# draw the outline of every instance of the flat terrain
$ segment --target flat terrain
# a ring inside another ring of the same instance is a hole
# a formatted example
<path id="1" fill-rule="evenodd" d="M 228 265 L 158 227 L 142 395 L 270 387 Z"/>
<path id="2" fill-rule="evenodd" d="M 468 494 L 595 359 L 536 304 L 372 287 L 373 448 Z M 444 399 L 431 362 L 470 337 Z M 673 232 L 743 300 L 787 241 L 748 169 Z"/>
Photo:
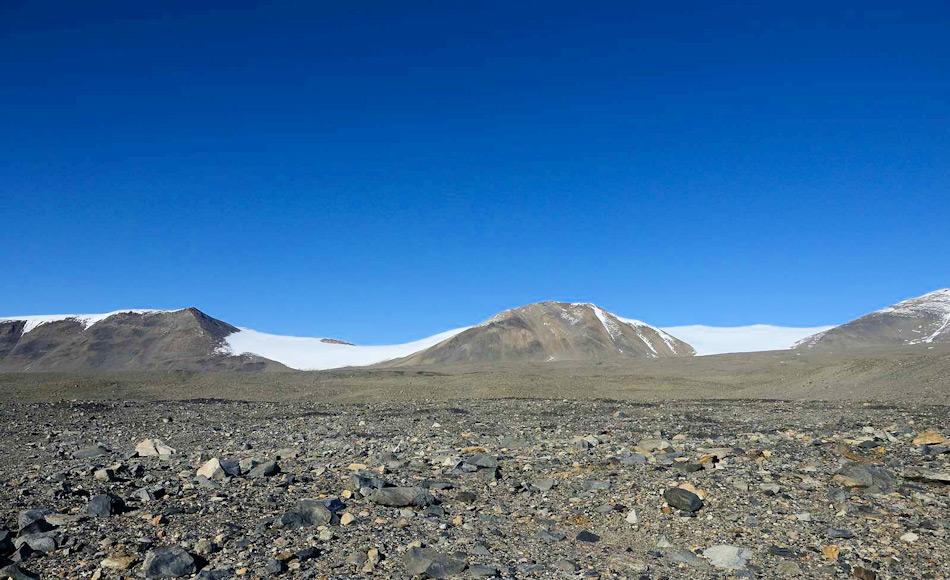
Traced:
<path id="1" fill-rule="evenodd" d="M 366 402 L 400 400 L 438 400 L 508 398 L 598 398 L 652 401 L 682 399 L 756 399 L 913 402 L 950 405 L 950 344 L 931 347 L 922 346 L 842 355 L 789 351 L 639 361 L 585 366 L 557 363 L 486 368 L 450 366 L 388 369 L 346 369 L 317 372 L 257 373 L 169 372 L 94 374 L 0 374 L 0 397 L 12 400 L 103 399 L 158 400 L 204 398 L 277 401 L 302 400 L 333 402 Z"/>
<path id="2" fill-rule="evenodd" d="M 19 568 L 41 577 L 98 577 L 188 575 L 200 570 L 200 577 L 436 577 L 611 578 L 782 577 L 943 578 L 950 569 L 948 447 L 936 433 L 914 442 L 923 430 L 947 428 L 946 406 L 772 401 L 680 401 L 673 404 L 624 401 L 495 399 L 430 402 L 393 401 L 365 403 L 194 401 L 4 402 L 0 405 L 0 438 L 4 443 L 0 474 L 0 521 L 20 543 Z M 145 438 L 157 438 L 176 450 L 163 456 L 137 456 L 133 449 Z"/>

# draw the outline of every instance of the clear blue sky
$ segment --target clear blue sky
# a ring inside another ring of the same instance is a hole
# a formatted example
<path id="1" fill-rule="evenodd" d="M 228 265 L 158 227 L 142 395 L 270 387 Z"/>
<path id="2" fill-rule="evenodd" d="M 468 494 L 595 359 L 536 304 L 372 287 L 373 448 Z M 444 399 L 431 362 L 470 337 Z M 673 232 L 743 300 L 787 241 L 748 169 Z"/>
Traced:
<path id="1" fill-rule="evenodd" d="M 947 2 L 660 3 L 656 2 L 220 2 L 55 2 L 2 0 L 0 12 L 0 314 L 95 312 L 120 308 L 197 306 L 229 322 L 269 332 L 340 337 L 366 343 L 408 340 L 482 319 L 501 309 L 542 299 L 593 301 L 615 312 L 659 324 L 834 324 L 896 300 L 950 285 L 950 12 Z"/>

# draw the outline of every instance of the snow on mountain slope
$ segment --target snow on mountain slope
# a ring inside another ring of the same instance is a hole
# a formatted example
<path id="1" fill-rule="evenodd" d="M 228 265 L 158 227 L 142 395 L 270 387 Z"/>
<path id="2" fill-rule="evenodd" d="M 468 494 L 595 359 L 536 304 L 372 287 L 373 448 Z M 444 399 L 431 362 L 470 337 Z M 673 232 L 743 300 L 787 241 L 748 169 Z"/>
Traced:
<path id="1" fill-rule="evenodd" d="M 25 323 L 22 333 L 26 334 L 38 327 L 44 324 L 69 320 L 74 320 L 82 325 L 86 329 L 106 319 L 119 314 L 133 313 L 134 314 L 150 314 L 164 312 L 174 312 L 168 311 L 149 309 L 127 309 L 125 310 L 119 310 L 107 313 L 93 314 L 70 314 L 48 315 L 33 315 L 0 317 L 0 323 L 5 322 L 9 322 L 24 321 Z"/>
<path id="2" fill-rule="evenodd" d="M 796 347 L 806 349 L 835 350 L 839 351 L 858 348 L 913 345 L 950 342 L 950 289 L 944 288 L 875 311 L 802 341 Z"/>
<path id="3" fill-rule="evenodd" d="M 804 327 L 785 327 L 761 324 L 734 327 L 717 327 L 701 325 L 693 325 L 666 327 L 661 329 L 694 347 L 698 356 L 707 355 L 789 349 L 804 338 L 829 330 L 834 326 Z"/>
<path id="4" fill-rule="evenodd" d="M 291 368 L 302 370 L 319 370 L 353 366 L 363 366 L 410 355 L 430 347 L 470 328 L 464 327 L 443 332 L 426 338 L 406 343 L 392 345 L 358 346 L 328 342 L 322 338 L 286 336 L 269 334 L 243 328 L 225 338 L 228 350 L 233 354 L 253 354 L 279 362 Z"/>

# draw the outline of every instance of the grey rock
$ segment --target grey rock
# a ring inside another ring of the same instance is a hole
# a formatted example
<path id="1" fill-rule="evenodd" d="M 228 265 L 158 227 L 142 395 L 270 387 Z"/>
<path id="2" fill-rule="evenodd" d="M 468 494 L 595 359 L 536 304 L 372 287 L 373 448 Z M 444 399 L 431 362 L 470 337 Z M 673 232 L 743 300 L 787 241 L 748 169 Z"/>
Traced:
<path id="1" fill-rule="evenodd" d="M 732 545 L 716 545 L 704 550 L 702 554 L 714 567 L 727 570 L 740 570 L 744 568 L 752 554 L 750 550 Z"/>
<path id="2" fill-rule="evenodd" d="M 831 539 L 849 539 L 854 537 L 854 534 L 850 530 L 841 528 L 828 528 L 826 531 L 826 536 Z"/>
<path id="3" fill-rule="evenodd" d="M 703 507 L 703 501 L 695 494 L 687 490 L 680 488 L 667 488 L 663 494 L 664 498 L 670 506 L 685 512 L 693 513 L 697 511 Z"/>
<path id="4" fill-rule="evenodd" d="M 368 498 L 371 502 L 388 507 L 424 507 L 433 504 L 435 500 L 431 493 L 423 487 L 391 487 L 375 490 Z"/>
<path id="5" fill-rule="evenodd" d="M 107 517 L 121 513 L 125 509 L 125 504 L 123 500 L 114 494 L 108 493 L 94 496 L 90 499 L 86 507 L 86 513 L 93 517 Z"/>
<path id="6" fill-rule="evenodd" d="M 37 580 L 39 577 L 16 564 L 10 564 L 0 569 L 0 579 L 21 580 Z"/>
<path id="7" fill-rule="evenodd" d="M 482 565 L 473 565 L 469 567 L 467 572 L 470 577 L 486 578 L 487 577 L 495 577 L 500 576 L 500 571 L 497 567 L 489 565 Z"/>
<path id="8" fill-rule="evenodd" d="M 262 577 L 274 576 L 282 574 L 286 568 L 285 564 L 281 561 L 274 558 L 269 558 L 260 569 L 259 574 Z"/>
<path id="9" fill-rule="evenodd" d="M 405 565 L 410 574 L 431 578 L 446 578 L 461 574 L 466 568 L 465 559 L 456 555 L 451 556 L 445 555 L 431 548 L 412 548 L 406 554 L 404 558 Z"/>
<path id="10" fill-rule="evenodd" d="M 143 570 L 146 578 L 172 578 L 189 576 L 195 573 L 197 567 L 194 558 L 185 550 L 178 546 L 172 546 L 155 549 L 146 554 Z"/>
<path id="11" fill-rule="evenodd" d="M 330 523 L 333 517 L 333 512 L 327 508 L 323 501 L 314 499 L 304 499 L 298 501 L 294 509 L 283 514 L 280 521 L 281 525 L 290 528 L 297 528 L 313 526 L 326 525 Z"/>
<path id="12" fill-rule="evenodd" d="M 691 567 L 702 567 L 706 564 L 694 553 L 692 551 L 680 548 L 671 548 L 666 552 L 666 556 L 671 562 L 684 564 Z"/>
<path id="13" fill-rule="evenodd" d="M 14 547 L 19 548 L 22 544 L 26 544 L 32 551 L 46 554 L 54 551 L 57 547 L 57 536 L 56 532 L 43 532 L 34 534 L 20 535 L 14 542 Z"/>
<path id="14" fill-rule="evenodd" d="M 836 482 L 846 487 L 866 489 L 869 493 L 888 493 L 894 490 L 896 481 L 892 474 L 885 468 L 857 463 L 848 463 L 836 472 L 833 478 Z"/>
<path id="15" fill-rule="evenodd" d="M 578 541 L 588 543 L 595 543 L 600 540 L 600 536 L 591 532 L 586 530 L 582 530 L 576 535 L 575 539 Z"/>
<path id="16" fill-rule="evenodd" d="M 29 533 L 35 533 L 52 529 L 52 525 L 45 520 L 46 516 L 54 513 L 50 510 L 45 508 L 34 508 L 22 511 L 18 515 L 18 526 L 20 534 Z"/>
<path id="17" fill-rule="evenodd" d="M 476 454 L 464 460 L 464 463 L 474 466 L 478 468 L 495 469 L 500 467 L 496 458 L 486 454 Z"/>
<path id="18" fill-rule="evenodd" d="M 0 557 L 11 553 L 14 549 L 14 545 L 12 539 L 12 534 L 8 530 L 0 528 Z"/>
<path id="19" fill-rule="evenodd" d="M 265 461 L 267 462 L 260 463 L 251 468 L 247 473 L 247 477 L 252 478 L 272 477 L 280 473 L 280 468 L 276 461 Z"/>
<path id="20" fill-rule="evenodd" d="M 549 478 L 539 478 L 534 480 L 530 482 L 531 487 L 538 491 L 543 492 L 550 491 L 556 484 L 556 480 Z"/>
<path id="21" fill-rule="evenodd" d="M 72 453 L 74 458 L 79 459 L 89 459 L 107 455 L 113 453 L 110 449 L 101 444 L 82 448 Z"/>

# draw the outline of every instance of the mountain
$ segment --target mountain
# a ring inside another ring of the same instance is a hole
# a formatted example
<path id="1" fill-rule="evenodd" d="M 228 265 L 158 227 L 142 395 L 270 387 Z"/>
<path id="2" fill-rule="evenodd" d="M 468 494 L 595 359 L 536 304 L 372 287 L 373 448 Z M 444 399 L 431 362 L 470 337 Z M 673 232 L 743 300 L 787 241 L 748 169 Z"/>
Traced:
<path id="1" fill-rule="evenodd" d="M 918 297 L 903 301 L 802 340 L 795 346 L 799 349 L 847 350 L 871 347 L 883 347 L 950 342 L 950 289 L 941 289 Z"/>
<path id="2" fill-rule="evenodd" d="M 142 370 L 219 370 L 242 371 L 287 370 L 282 364 L 252 355 L 235 356 L 227 351 L 224 338 L 240 330 L 233 326 L 213 318 L 194 308 L 173 311 L 131 310 L 92 315 L 56 315 L 0 318 L 0 371 L 119 371 Z"/>
<path id="3" fill-rule="evenodd" d="M 449 364 L 540 363 L 559 361 L 594 362 L 689 356 L 695 354 L 691 346 L 648 324 L 635 320 L 622 318 L 589 303 L 569 303 L 548 301 L 536 303 L 505 311 L 476 326 L 467 329 L 425 350 L 382 365 L 386 367 Z"/>

